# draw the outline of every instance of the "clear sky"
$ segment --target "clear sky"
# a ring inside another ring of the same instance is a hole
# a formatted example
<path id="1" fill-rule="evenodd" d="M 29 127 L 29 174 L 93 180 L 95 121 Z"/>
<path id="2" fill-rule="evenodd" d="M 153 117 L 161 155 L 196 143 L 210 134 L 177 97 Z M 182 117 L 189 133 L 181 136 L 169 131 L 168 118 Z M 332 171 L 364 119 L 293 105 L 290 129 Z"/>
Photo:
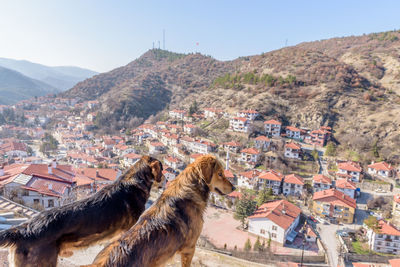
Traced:
<path id="1" fill-rule="evenodd" d="M 229 0 L 159 0 L 128 1 L 118 0 L 0 0 L 0 57 L 23 59 L 48 65 L 71 65 L 89 68 L 100 72 L 107 71 L 128 63 L 151 48 L 153 41 L 158 48 L 158 41 L 162 42 L 162 30 L 166 30 L 166 50 L 187 53 L 197 51 L 221 60 L 227 60 L 274 50 L 286 45 L 294 45 L 301 42 L 390 30 L 400 29 L 400 1 L 338 0 L 331 1 L 317 0 L 286 0 L 261 0 L 257 1 L 245 0 L 241 1 Z"/>

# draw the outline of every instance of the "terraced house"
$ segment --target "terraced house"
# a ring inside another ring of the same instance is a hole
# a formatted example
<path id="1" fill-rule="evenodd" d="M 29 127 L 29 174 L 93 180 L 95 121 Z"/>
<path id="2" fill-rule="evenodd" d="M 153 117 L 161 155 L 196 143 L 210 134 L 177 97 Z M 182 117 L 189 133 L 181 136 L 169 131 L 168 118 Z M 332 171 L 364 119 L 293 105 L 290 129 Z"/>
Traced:
<path id="1" fill-rule="evenodd" d="M 316 215 L 329 220 L 333 223 L 353 223 L 356 206 L 356 200 L 341 192 L 335 189 L 329 189 L 314 193 L 313 198 L 313 211 Z"/>

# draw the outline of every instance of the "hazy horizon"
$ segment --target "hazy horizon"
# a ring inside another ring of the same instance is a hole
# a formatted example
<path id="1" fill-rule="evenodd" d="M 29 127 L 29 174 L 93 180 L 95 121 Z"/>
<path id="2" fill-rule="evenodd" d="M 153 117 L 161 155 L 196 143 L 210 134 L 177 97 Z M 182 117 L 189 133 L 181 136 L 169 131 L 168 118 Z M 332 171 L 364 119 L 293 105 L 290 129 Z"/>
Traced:
<path id="1" fill-rule="evenodd" d="M 144 3 L 125 1 L 58 1 L 42 0 L 34 1 L 22 0 L 20 1 L 4 1 L 0 13 L 0 34 L 2 38 L 0 45 L 0 57 L 29 61 L 49 66 L 75 66 L 101 72 L 105 72 L 128 63 L 152 48 L 154 42 L 156 48 L 163 47 L 163 28 L 166 32 L 166 50 L 181 53 L 199 52 L 213 57 L 219 60 L 231 60 L 241 56 L 258 54 L 304 42 L 397 29 L 399 24 L 397 12 L 400 2 L 388 1 L 378 3 L 374 1 L 353 1 L 349 3 L 342 1 L 331 3 L 312 1 L 301 3 L 293 1 L 277 2 L 254 1 L 250 4 L 237 1 L 204 1 L 200 3 L 190 3 L 178 1 Z"/>

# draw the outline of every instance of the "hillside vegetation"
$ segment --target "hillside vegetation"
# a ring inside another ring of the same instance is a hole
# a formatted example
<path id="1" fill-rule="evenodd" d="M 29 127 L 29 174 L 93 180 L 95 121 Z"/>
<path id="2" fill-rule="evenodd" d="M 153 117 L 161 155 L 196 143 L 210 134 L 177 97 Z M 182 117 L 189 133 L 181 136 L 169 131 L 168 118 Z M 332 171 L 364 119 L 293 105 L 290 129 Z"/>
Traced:
<path id="1" fill-rule="evenodd" d="M 394 31 L 354 37 L 345 37 L 306 43 L 254 56 L 242 57 L 232 61 L 221 61 L 199 54 L 179 54 L 157 49 L 151 50 L 127 65 L 83 81 L 62 95 L 73 97 L 77 96 L 84 100 L 98 99 L 101 104 L 98 125 L 103 125 L 115 130 L 125 127 L 133 127 L 148 117 L 172 108 L 188 108 L 196 100 L 200 108 L 209 107 L 219 107 L 231 112 L 246 108 L 258 109 L 264 119 L 271 118 L 279 118 L 287 125 L 315 128 L 321 125 L 333 126 L 335 140 L 343 156 L 350 155 L 355 161 L 375 157 L 389 159 L 394 161 L 399 160 L 400 140 L 399 128 L 400 124 L 400 33 Z"/>

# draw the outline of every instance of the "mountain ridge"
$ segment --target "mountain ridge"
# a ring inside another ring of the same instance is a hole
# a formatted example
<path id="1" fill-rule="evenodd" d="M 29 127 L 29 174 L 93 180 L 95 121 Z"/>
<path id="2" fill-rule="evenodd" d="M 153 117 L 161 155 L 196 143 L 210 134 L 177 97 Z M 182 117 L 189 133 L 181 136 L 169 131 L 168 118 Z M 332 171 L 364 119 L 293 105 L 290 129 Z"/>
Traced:
<path id="1" fill-rule="evenodd" d="M 6 58 L 0 58 L 0 66 L 9 69 L 14 70 L 30 78 L 44 82 L 51 86 L 59 89 L 62 91 L 72 88 L 75 84 L 85 79 L 93 76 L 99 73 L 90 70 L 78 67 L 70 66 L 60 66 L 52 67 L 28 61 L 29 60 L 18 60 Z"/>
<path id="2" fill-rule="evenodd" d="M 54 94 L 60 92 L 59 90 L 41 81 L 33 79 L 13 70 L 5 68 L 0 66 L 0 103 L 6 105 L 13 104 L 19 101 L 37 96 L 41 96 L 49 94 Z"/>
<path id="3" fill-rule="evenodd" d="M 398 132 L 400 125 L 400 117 L 395 115 L 400 113 L 400 34 L 397 30 L 389 32 L 330 39 L 304 43 L 253 56 L 246 56 L 230 61 L 221 61 L 199 54 L 180 54 L 157 49 L 150 50 L 137 59 L 126 65 L 77 84 L 74 88 L 61 94 L 65 96 L 77 96 L 84 100 L 98 99 L 101 104 L 99 110 L 104 122 L 109 121 L 112 129 L 131 127 L 139 121 L 132 118 L 147 118 L 169 108 L 189 108 L 195 99 L 200 108 L 209 107 L 221 107 L 230 113 L 246 107 L 258 110 L 263 118 L 275 117 L 280 119 L 286 124 L 313 128 L 323 125 L 334 127 L 336 143 L 346 145 L 349 149 L 366 152 L 373 142 L 377 142 L 383 156 L 388 157 L 399 157 L 398 151 L 392 151 L 391 146 L 400 143 Z"/>

